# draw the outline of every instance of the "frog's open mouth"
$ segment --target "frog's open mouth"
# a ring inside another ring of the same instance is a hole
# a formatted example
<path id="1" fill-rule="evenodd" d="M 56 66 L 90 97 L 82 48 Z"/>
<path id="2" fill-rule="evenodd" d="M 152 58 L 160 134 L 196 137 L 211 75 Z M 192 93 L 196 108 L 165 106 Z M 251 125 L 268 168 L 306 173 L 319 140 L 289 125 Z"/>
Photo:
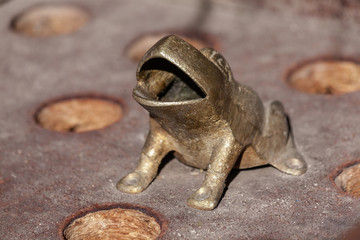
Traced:
<path id="1" fill-rule="evenodd" d="M 173 103 L 178 102 L 187 102 L 193 100 L 201 99 L 206 97 L 206 95 L 197 84 L 197 83 L 179 68 L 164 58 L 151 58 L 142 65 L 140 70 L 137 75 L 138 83 L 134 90 L 134 97 L 149 101 Z"/>

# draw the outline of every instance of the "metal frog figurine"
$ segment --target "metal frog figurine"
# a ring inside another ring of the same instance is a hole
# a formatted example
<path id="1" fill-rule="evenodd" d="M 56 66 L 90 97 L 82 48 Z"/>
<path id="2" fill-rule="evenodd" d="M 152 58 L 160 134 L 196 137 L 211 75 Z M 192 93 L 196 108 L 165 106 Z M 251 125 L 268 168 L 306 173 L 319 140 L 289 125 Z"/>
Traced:
<path id="1" fill-rule="evenodd" d="M 138 164 L 134 171 L 123 178 L 118 182 L 117 187 L 120 191 L 128 193 L 139 193 L 146 189 L 157 175 L 159 165 L 166 154 L 173 150 L 177 159 L 186 164 L 193 167 L 207 170 L 205 178 L 201 187 L 191 195 L 187 202 L 190 207 L 205 210 L 211 210 L 216 207 L 223 193 L 226 179 L 232 168 L 244 169 L 269 164 L 286 173 L 294 175 L 300 175 L 306 172 L 306 163 L 295 147 L 289 124 L 282 105 L 279 101 L 273 101 L 263 104 L 255 91 L 248 87 L 235 82 L 230 68 L 224 57 L 214 50 L 209 48 L 198 50 L 185 41 L 172 35 L 162 39 L 147 52 L 139 63 L 137 71 L 137 84 L 133 91 L 133 98 L 150 113 L 150 130 Z"/>

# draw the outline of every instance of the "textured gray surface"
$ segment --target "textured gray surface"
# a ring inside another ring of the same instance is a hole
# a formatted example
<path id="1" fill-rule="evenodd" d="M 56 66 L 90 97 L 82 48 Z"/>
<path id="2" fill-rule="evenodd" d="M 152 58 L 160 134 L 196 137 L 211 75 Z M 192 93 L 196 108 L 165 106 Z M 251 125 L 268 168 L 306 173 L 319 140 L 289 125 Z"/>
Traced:
<path id="1" fill-rule="evenodd" d="M 273 239 L 335 239 L 359 222 L 360 200 L 341 193 L 333 184 L 329 175 L 343 163 L 360 159 L 360 130 L 359 126 L 360 92 L 338 96 L 309 95 L 290 88 L 282 79 L 286 69 L 306 59 L 326 55 L 360 56 L 359 20 L 353 11 L 351 17 L 344 17 L 298 13 L 289 5 L 274 4 L 274 9 L 261 1 L 214 2 L 206 8 L 209 12 L 199 10 L 200 3 L 191 1 L 126 1 L 104 0 L 75 1 L 89 9 L 93 16 L 91 21 L 77 33 L 71 35 L 41 39 L 24 37 L 9 30 L 9 23 L 16 14 L 40 1 L 17 0 L 0 5 L 0 176 L 3 181 L 0 185 L 0 239 L 59 239 L 58 230 L 65 218 L 90 205 L 113 202 L 132 203 L 147 206 L 162 214 L 170 222 L 165 239 Z M 286 175 L 271 167 L 235 172 L 222 200 L 216 210 L 207 212 L 186 207 L 186 198 L 201 185 L 204 174 L 182 164 L 175 159 L 169 162 L 146 191 L 135 196 L 118 192 L 115 187 L 116 181 L 135 167 L 148 129 L 147 113 L 131 98 L 131 90 L 135 84 L 136 65 L 123 54 L 125 48 L 134 38 L 148 32 L 184 28 L 200 29 L 217 37 L 221 45 L 221 51 L 231 65 L 236 79 L 254 88 L 264 100 L 277 99 L 282 101 L 290 117 L 298 148 L 306 158 L 309 168 L 306 174 L 299 177 Z M 41 104 L 54 98 L 90 92 L 108 95 L 123 99 L 126 113 L 121 121 L 103 130 L 76 134 L 67 134 L 48 131 L 37 126 L 33 119 L 33 113 Z M 307 0 L 304 4 L 316 4 Z"/>

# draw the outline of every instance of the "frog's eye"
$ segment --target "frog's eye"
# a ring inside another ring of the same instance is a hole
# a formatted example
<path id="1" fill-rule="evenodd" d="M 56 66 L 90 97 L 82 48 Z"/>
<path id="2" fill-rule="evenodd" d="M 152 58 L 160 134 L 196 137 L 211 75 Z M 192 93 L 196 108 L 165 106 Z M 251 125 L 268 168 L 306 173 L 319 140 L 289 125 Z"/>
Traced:
<path id="1" fill-rule="evenodd" d="M 165 59 L 161 58 L 153 58 L 144 63 L 140 70 L 138 74 L 138 83 L 137 90 L 141 91 L 143 95 L 155 100 L 166 102 L 173 102 L 191 100 L 202 98 L 206 98 L 206 95 L 195 82 L 189 76 L 176 66 Z"/>

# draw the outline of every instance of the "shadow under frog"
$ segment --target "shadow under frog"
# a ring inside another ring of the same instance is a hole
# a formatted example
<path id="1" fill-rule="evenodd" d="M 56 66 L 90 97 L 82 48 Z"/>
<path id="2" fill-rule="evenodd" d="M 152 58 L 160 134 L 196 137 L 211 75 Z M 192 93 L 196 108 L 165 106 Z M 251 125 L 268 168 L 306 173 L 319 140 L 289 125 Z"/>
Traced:
<path id="1" fill-rule="evenodd" d="M 224 58 L 215 50 L 208 48 L 198 50 L 183 40 L 175 36 L 168 36 L 156 43 L 144 56 L 138 65 L 137 74 L 138 82 L 133 91 L 133 98 L 150 113 L 150 130 L 138 164 L 134 171 L 123 178 L 118 182 L 117 187 L 120 191 L 128 193 L 139 193 L 146 189 L 156 176 L 161 162 L 166 154 L 173 150 L 177 159 L 190 166 L 207 170 L 205 178 L 201 187 L 191 195 L 187 202 L 190 207 L 205 210 L 211 210 L 216 207 L 223 193 L 226 179 L 233 167 L 241 169 L 270 164 L 281 171 L 294 175 L 300 175 L 306 172 L 306 163 L 296 149 L 287 119 L 282 104 L 278 101 L 273 101 L 263 104 L 257 94 L 250 88 L 235 82 L 230 67 Z M 243 157 L 238 161 L 239 156 Z"/>

